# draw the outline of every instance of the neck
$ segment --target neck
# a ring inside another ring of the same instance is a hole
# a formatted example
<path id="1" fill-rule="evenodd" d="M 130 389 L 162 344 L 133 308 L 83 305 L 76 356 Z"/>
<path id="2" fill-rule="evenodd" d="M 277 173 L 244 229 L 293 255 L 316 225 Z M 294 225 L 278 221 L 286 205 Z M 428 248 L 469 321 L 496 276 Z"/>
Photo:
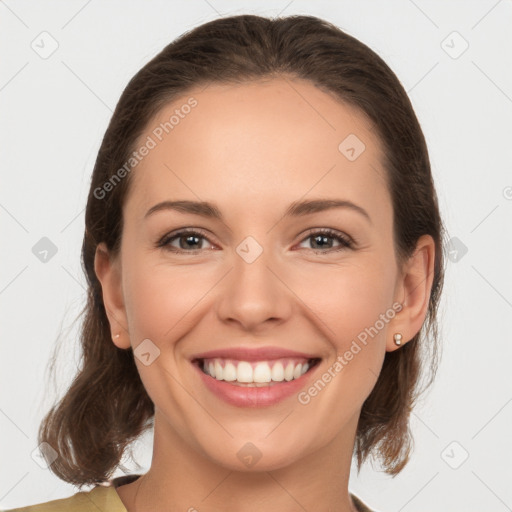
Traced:
<path id="1" fill-rule="evenodd" d="M 150 470 L 133 483 L 119 487 L 117 492 L 128 512 L 148 512 L 156 510 L 182 510 L 192 512 L 216 512 L 227 509 L 239 512 L 258 512 L 263 509 L 267 512 L 294 512 L 298 510 L 349 512 L 356 511 L 349 494 L 348 486 L 357 417 L 350 423 L 350 435 L 344 429 L 328 444 L 284 467 L 267 471 L 235 471 L 219 465 L 184 442 L 159 413 L 157 408 L 155 423 L 153 458 Z"/>

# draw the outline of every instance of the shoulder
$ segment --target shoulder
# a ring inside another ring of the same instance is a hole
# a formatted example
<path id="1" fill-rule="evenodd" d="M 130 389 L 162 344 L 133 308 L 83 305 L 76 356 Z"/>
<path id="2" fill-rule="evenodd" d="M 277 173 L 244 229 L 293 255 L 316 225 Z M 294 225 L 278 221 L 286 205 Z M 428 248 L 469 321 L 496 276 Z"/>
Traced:
<path id="1" fill-rule="evenodd" d="M 354 503 L 355 507 L 358 512 L 379 512 L 373 509 L 372 509 L 366 504 L 357 496 L 351 493 L 350 492 L 350 497 L 351 497 Z"/>
<path id="2" fill-rule="evenodd" d="M 5 510 L 0 512 L 98 512 L 99 509 L 103 512 L 127 512 L 117 493 L 113 487 L 96 486 L 89 491 L 82 491 L 77 493 L 70 497 L 51 501 L 20 508 Z"/>

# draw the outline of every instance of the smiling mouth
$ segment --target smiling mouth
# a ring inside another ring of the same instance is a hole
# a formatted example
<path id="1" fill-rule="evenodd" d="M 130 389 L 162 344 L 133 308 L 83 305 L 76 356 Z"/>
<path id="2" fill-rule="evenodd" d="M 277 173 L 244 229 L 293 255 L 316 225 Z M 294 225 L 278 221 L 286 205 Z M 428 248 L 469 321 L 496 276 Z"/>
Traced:
<path id="1" fill-rule="evenodd" d="M 267 361 L 246 361 L 220 358 L 202 359 L 196 359 L 192 362 L 201 369 L 202 372 L 210 377 L 219 381 L 224 381 L 235 386 L 250 387 L 269 387 L 299 379 L 317 365 L 318 365 L 322 358 L 309 358 L 311 359 L 289 357 Z"/>

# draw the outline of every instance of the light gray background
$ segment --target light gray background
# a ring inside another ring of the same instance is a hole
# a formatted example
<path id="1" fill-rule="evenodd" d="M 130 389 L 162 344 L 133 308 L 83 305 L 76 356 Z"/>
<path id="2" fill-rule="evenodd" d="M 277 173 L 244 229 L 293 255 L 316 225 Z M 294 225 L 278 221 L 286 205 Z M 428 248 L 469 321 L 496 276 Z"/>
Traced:
<path id="1" fill-rule="evenodd" d="M 408 466 L 394 479 L 367 464 L 358 478 L 353 468 L 349 489 L 378 511 L 497 512 L 512 510 L 512 440 L 511 329 L 512 321 L 512 128 L 512 3 L 508 1 L 337 1 L 228 2 L 219 0 L 169 1 L 0 1 L 0 39 L 1 171 L 0 208 L 2 259 L 0 270 L 1 357 L 0 442 L 0 508 L 10 508 L 71 496 L 77 490 L 38 465 L 36 430 L 55 393 L 63 391 L 74 373 L 77 360 L 77 325 L 72 323 L 84 301 L 84 279 L 79 263 L 84 224 L 83 211 L 96 152 L 120 93 L 134 73 L 179 34 L 204 22 L 225 15 L 251 13 L 273 16 L 306 13 L 326 18 L 374 49 L 396 72 L 410 96 L 426 136 L 442 212 L 451 237 L 457 237 L 448 267 L 441 310 L 443 354 L 437 382 L 411 417 L 416 449 Z M 59 386 L 46 390 L 46 366 L 60 332 Z M 46 236 L 59 248 L 57 254 L 44 264 L 32 252 L 33 245 Z M 151 435 L 135 445 L 144 472 L 151 462 Z M 47 31 L 58 42 L 58 49 L 45 60 L 30 46 L 52 48 Z M 134 472 L 134 465 L 126 461 L 125 471 Z"/>

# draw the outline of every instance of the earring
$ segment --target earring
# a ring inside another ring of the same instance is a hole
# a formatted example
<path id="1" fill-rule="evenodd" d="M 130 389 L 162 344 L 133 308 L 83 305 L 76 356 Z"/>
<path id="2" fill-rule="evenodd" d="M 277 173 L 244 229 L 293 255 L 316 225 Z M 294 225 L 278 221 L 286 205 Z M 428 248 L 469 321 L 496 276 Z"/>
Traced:
<path id="1" fill-rule="evenodd" d="M 115 335 L 114 338 L 117 339 L 121 336 L 120 335 L 119 333 Z"/>
<path id="2" fill-rule="evenodd" d="M 395 333 L 394 336 L 394 341 L 397 346 L 401 345 L 402 334 L 400 333 Z"/>

